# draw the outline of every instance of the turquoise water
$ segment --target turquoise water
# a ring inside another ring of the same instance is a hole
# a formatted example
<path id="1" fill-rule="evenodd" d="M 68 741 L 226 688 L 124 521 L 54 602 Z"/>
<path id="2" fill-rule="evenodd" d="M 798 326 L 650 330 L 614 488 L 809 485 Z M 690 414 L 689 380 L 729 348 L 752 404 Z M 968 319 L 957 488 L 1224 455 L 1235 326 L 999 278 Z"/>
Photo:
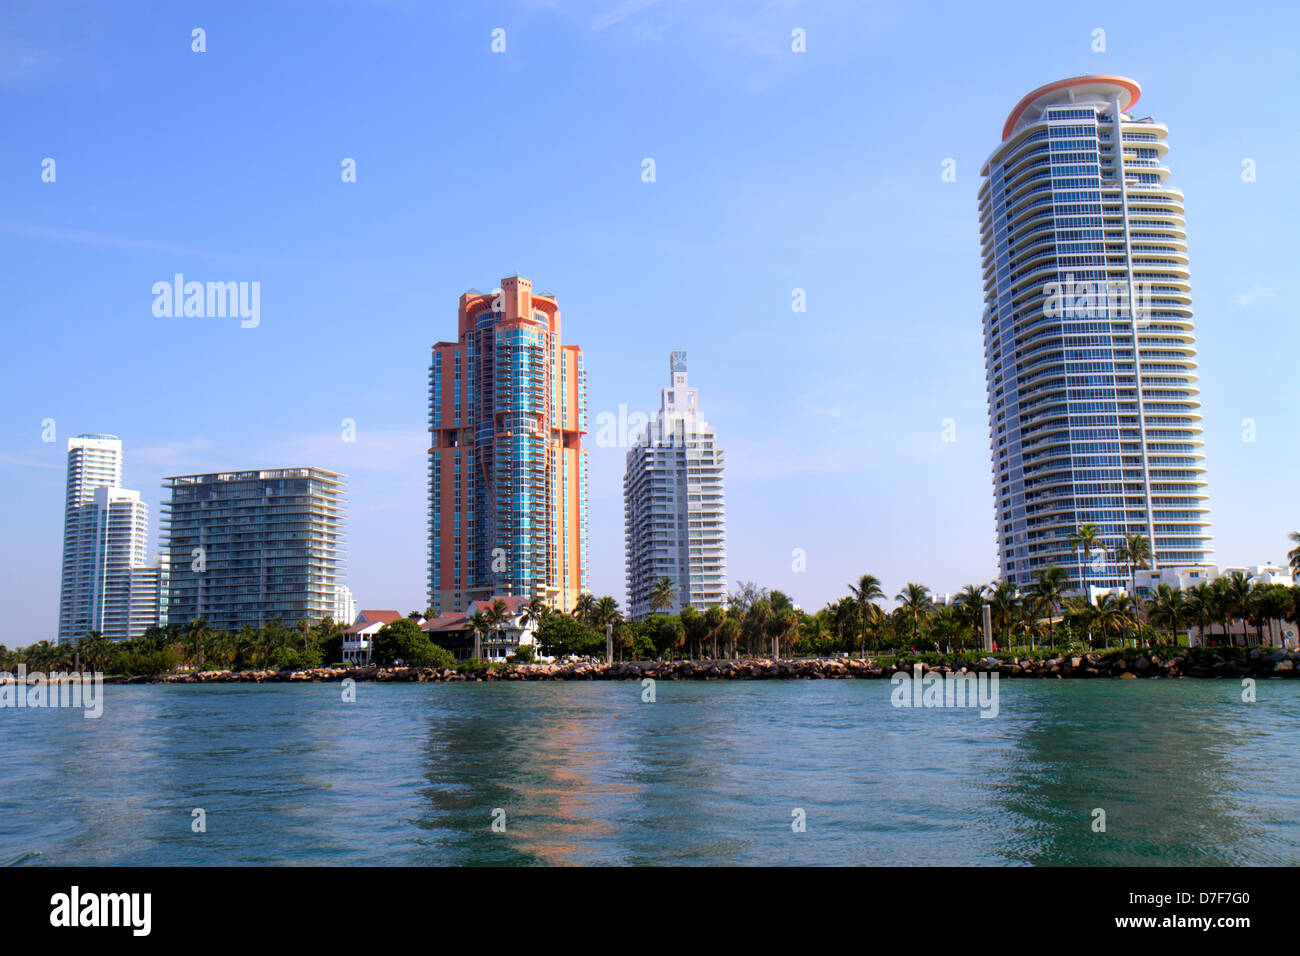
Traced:
<path id="1" fill-rule="evenodd" d="M 192 864 L 1300 864 L 1300 682 L 1260 681 L 1256 704 L 1241 703 L 1239 683 L 1225 681 L 1003 681 L 998 718 L 981 720 L 976 710 L 895 710 L 884 681 L 659 682 L 655 703 L 642 703 L 639 683 L 356 685 L 357 702 L 344 703 L 339 685 L 108 686 L 103 718 L 88 721 L 75 711 L 0 710 L 0 738 L 8 767 L 0 792 L 0 863 L 87 865 Z M 193 808 L 206 810 L 206 833 L 191 831 Z M 1106 833 L 1092 832 L 1093 808 L 1106 810 Z M 792 832 L 795 808 L 805 811 L 806 832 Z M 505 833 L 491 829 L 496 809 L 504 810 Z"/>

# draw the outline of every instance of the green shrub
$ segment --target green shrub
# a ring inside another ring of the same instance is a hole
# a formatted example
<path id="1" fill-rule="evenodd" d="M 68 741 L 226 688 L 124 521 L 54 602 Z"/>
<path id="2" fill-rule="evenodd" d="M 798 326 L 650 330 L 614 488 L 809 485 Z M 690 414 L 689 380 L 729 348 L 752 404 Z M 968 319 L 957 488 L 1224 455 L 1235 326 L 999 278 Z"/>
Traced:
<path id="1" fill-rule="evenodd" d="M 376 635 L 374 641 L 374 661 L 379 664 L 391 664 L 398 659 L 408 666 L 429 667 L 448 669 L 456 666 L 454 659 L 446 649 L 433 643 L 414 621 L 404 618 L 392 623 L 384 625 Z"/>
<path id="2" fill-rule="evenodd" d="M 419 666 L 431 667 L 443 670 L 454 670 L 456 666 L 456 661 L 452 653 L 439 645 L 431 643 L 426 654 L 422 655 Z"/>
<path id="3" fill-rule="evenodd" d="M 537 632 L 537 640 L 543 652 L 556 657 L 576 656 L 602 654 L 605 648 L 605 635 L 568 615 L 550 615 L 542 621 Z"/>
<path id="4" fill-rule="evenodd" d="M 523 664 L 533 663 L 535 658 L 533 645 L 520 645 L 514 653 L 507 658 L 508 663 L 525 663 Z"/>

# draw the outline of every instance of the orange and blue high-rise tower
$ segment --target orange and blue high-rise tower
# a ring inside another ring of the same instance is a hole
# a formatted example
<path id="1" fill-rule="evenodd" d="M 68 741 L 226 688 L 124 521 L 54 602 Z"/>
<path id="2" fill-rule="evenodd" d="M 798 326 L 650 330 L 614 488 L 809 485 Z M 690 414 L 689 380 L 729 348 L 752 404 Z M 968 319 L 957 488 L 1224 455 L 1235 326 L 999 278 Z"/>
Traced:
<path id="1" fill-rule="evenodd" d="M 530 280 L 511 275 L 492 293 L 467 292 L 459 298 L 458 341 L 434 344 L 430 372 L 429 533 L 429 605 L 439 614 L 464 611 L 469 602 L 497 596 L 540 597 L 551 606 L 568 612 L 587 588 L 587 453 L 581 443 L 586 427 L 586 377 L 581 347 L 561 344 L 561 317 L 554 295 L 533 292 Z"/>

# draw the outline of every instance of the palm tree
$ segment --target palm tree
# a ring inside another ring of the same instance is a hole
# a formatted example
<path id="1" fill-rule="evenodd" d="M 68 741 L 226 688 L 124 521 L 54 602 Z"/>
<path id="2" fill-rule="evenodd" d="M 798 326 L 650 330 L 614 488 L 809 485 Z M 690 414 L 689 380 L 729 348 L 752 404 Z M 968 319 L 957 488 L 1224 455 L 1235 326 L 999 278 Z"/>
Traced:
<path id="1" fill-rule="evenodd" d="M 743 631 L 743 627 L 740 621 L 736 618 L 728 616 L 722 624 L 720 634 L 725 644 L 730 647 L 729 654 L 733 657 L 735 656 L 737 643 Z"/>
<path id="2" fill-rule="evenodd" d="M 236 654 L 236 646 L 234 641 L 228 633 L 223 631 L 217 633 L 209 643 L 208 650 L 206 655 L 208 659 L 213 661 L 221 667 L 228 668 L 234 661 Z"/>
<path id="3" fill-rule="evenodd" d="M 831 620 L 836 632 L 839 643 L 844 651 L 851 651 L 853 639 L 853 634 L 857 628 L 857 623 L 859 612 L 851 596 L 846 596 L 838 601 L 833 607 L 831 614 Z"/>
<path id="4" fill-rule="evenodd" d="M 1273 586 L 1261 583 L 1256 583 L 1251 588 L 1248 601 L 1249 615 L 1249 623 L 1256 627 L 1257 644 L 1263 645 L 1263 627 L 1270 618 L 1270 612 L 1273 606 L 1272 598 Z"/>
<path id="5" fill-rule="evenodd" d="M 1080 552 L 1079 565 L 1079 583 L 1081 593 L 1087 594 L 1086 579 L 1083 564 L 1083 557 L 1090 554 L 1095 547 L 1102 531 L 1095 523 L 1084 523 L 1066 537 L 1072 552 Z"/>
<path id="6" fill-rule="evenodd" d="M 953 641 L 954 636 L 959 639 L 966 625 L 964 615 L 960 607 L 954 604 L 940 607 L 935 614 L 931 626 L 931 632 L 938 642 L 945 645 L 948 653 L 952 653 Z"/>
<path id="7" fill-rule="evenodd" d="M 752 654 L 756 645 L 761 647 L 762 639 L 767 635 L 767 624 L 773 612 L 768 598 L 760 598 L 752 603 L 744 616 L 742 625 L 747 647 L 747 652 Z"/>
<path id="8" fill-rule="evenodd" d="M 718 655 L 717 649 L 719 632 L 726 619 L 725 609 L 718 605 L 713 605 L 705 612 L 704 617 L 707 633 L 712 640 L 713 648 L 713 658 L 716 659 Z"/>
<path id="9" fill-rule="evenodd" d="M 1068 584 L 1068 573 L 1060 566 L 1050 566 L 1038 572 L 1030 593 L 1034 603 L 1036 613 L 1046 609 L 1049 629 L 1053 619 L 1057 616 L 1064 598 L 1064 592 Z"/>
<path id="10" fill-rule="evenodd" d="M 540 624 L 549 616 L 551 609 L 541 596 L 534 596 L 528 603 L 521 608 L 521 623 L 525 626 L 532 624 Z"/>
<path id="11" fill-rule="evenodd" d="M 1288 622 L 1300 624 L 1300 584 L 1287 589 L 1288 593 L 1286 600 L 1286 608 L 1281 616 Z"/>
<path id="12" fill-rule="evenodd" d="M 476 616 L 476 623 L 482 623 L 482 632 L 476 629 L 475 634 L 476 641 L 475 656 L 480 658 L 481 652 L 480 634 L 484 632 L 499 633 L 509 618 L 509 611 L 508 606 L 504 600 L 499 598 L 494 600 L 487 608 L 481 608 Z"/>
<path id="13" fill-rule="evenodd" d="M 1289 533 L 1289 540 L 1296 543 L 1297 547 L 1288 552 L 1287 556 L 1292 573 L 1296 576 L 1300 576 L 1300 531 L 1294 531 Z"/>
<path id="14" fill-rule="evenodd" d="M 1076 595 L 1067 599 L 1062 606 L 1063 614 L 1072 633 L 1077 633 L 1082 636 L 1091 648 L 1092 642 L 1092 629 L 1097 617 L 1095 607 L 1085 596 Z"/>
<path id="15" fill-rule="evenodd" d="M 696 608 L 688 604 L 684 604 L 678 616 L 685 636 L 686 655 L 694 660 L 694 649 L 699 647 L 703 629 L 703 621 L 702 616 Z"/>
<path id="16" fill-rule="evenodd" d="M 1029 637 L 1031 649 L 1050 644 L 1054 635 L 1053 618 L 1036 616 L 1038 612 L 1031 610 L 1023 619 L 1021 627 L 1023 632 Z"/>
<path id="17" fill-rule="evenodd" d="M 1116 556 L 1118 560 L 1127 564 L 1129 571 L 1130 593 L 1136 590 L 1135 579 L 1135 569 L 1148 567 L 1152 557 L 1150 542 L 1143 534 L 1125 534 L 1117 549 Z"/>
<path id="18" fill-rule="evenodd" d="M 1181 591 L 1172 588 L 1166 584 L 1159 584 L 1149 611 L 1148 618 L 1154 627 L 1168 629 L 1171 644 L 1176 645 L 1178 641 L 1178 634 L 1181 622 L 1187 619 L 1191 612 L 1190 608 Z"/>
<path id="19" fill-rule="evenodd" d="M 782 610 L 778 616 L 784 626 L 779 636 L 778 648 L 788 655 L 792 655 L 794 647 L 798 640 L 806 617 L 792 606 Z"/>
<path id="20" fill-rule="evenodd" d="M 1221 611 L 1223 615 L 1224 632 L 1226 642 L 1231 645 L 1233 641 L 1229 634 L 1229 622 L 1235 620 L 1243 620 L 1243 643 L 1245 642 L 1244 631 L 1246 619 L 1250 616 L 1251 586 L 1249 578 L 1242 572 L 1236 571 L 1225 577 L 1218 578 L 1215 583 L 1216 587 L 1221 586 Z"/>
<path id="21" fill-rule="evenodd" d="M 1261 600 L 1261 609 L 1267 621 L 1293 620 L 1296 601 L 1300 601 L 1300 587 L 1289 587 L 1278 583 L 1267 587 L 1267 592 Z"/>
<path id="22" fill-rule="evenodd" d="M 1104 637 L 1106 648 L 1109 636 L 1117 636 L 1122 642 L 1124 636 L 1133 626 L 1132 610 L 1133 606 L 1131 598 L 1127 595 L 1120 593 L 1108 593 L 1102 595 L 1095 606 L 1097 624 Z"/>
<path id="23" fill-rule="evenodd" d="M 1145 623 L 1147 623 L 1151 604 L 1140 596 L 1134 595 L 1126 595 L 1129 600 L 1129 611 L 1132 621 L 1132 628 L 1136 646 L 1146 646 L 1146 640 L 1143 629 Z"/>
<path id="24" fill-rule="evenodd" d="M 1216 618 L 1216 595 L 1212 586 L 1206 582 L 1201 582 L 1188 590 L 1184 597 L 1186 618 L 1196 622 L 1200 639 L 1203 644 L 1207 644 L 1209 630 Z"/>
<path id="25" fill-rule="evenodd" d="M 788 642 L 789 635 L 797 628 L 799 619 L 797 614 L 792 607 L 786 606 L 772 613 L 766 623 L 766 630 L 772 641 L 772 655 L 774 659 L 779 659 L 781 655 L 781 645 Z"/>
<path id="26" fill-rule="evenodd" d="M 1008 580 L 1000 580 L 990 586 L 987 597 L 990 607 L 993 628 L 1005 637 L 1003 650 L 1010 650 L 1010 642 L 1011 631 L 1019 612 L 1019 596 L 1014 584 Z"/>
<path id="27" fill-rule="evenodd" d="M 969 584 L 957 596 L 957 605 L 963 621 L 970 630 L 974 638 L 974 645 L 978 646 L 982 643 L 981 636 L 983 621 L 982 609 L 987 604 L 984 586 Z"/>
<path id="28" fill-rule="evenodd" d="M 590 624 L 603 632 L 607 625 L 617 623 L 621 618 L 621 613 L 618 608 L 618 602 L 611 596 L 603 596 L 596 601 L 591 612 Z"/>
<path id="29" fill-rule="evenodd" d="M 88 669 L 93 673 L 102 671 L 104 664 L 107 659 L 109 642 L 105 639 L 100 631 L 90 630 L 85 637 L 81 638 L 76 644 L 82 667 Z"/>
<path id="30" fill-rule="evenodd" d="M 1221 577 L 1211 582 L 1212 606 L 1214 614 L 1214 622 L 1222 627 L 1224 645 L 1230 644 L 1229 635 L 1230 624 L 1233 614 L 1232 607 L 1233 601 L 1228 592 L 1228 583 L 1226 578 Z"/>
<path id="31" fill-rule="evenodd" d="M 904 616 L 911 622 L 912 630 L 913 646 L 915 646 L 919 629 L 919 621 L 927 616 L 933 604 L 929 594 L 929 588 L 923 585 L 912 582 L 908 582 L 904 587 L 894 598 L 900 602 L 900 609 L 904 612 Z"/>
<path id="32" fill-rule="evenodd" d="M 824 656 L 828 646 L 831 642 L 831 634 L 827 627 L 828 617 L 825 609 L 803 622 L 801 629 L 801 636 L 807 646 L 818 656 Z M 0 667 L 4 667 L 1 662 Z"/>
<path id="33" fill-rule="evenodd" d="M 672 580 L 666 576 L 659 578 L 651 588 L 649 600 L 651 612 L 656 613 L 671 607 L 677 596 Z"/>
<path id="34" fill-rule="evenodd" d="M 869 608 L 875 607 L 874 601 L 884 596 L 879 580 L 876 576 L 869 574 L 862 574 L 856 585 L 850 582 L 849 587 L 853 599 L 857 606 L 859 622 L 861 629 L 861 656 L 865 656 L 866 631 L 868 624 L 874 617 Z"/>
<path id="35" fill-rule="evenodd" d="M 1122 634 L 1132 633 L 1136 647 L 1139 642 L 1138 637 L 1141 629 L 1140 618 L 1144 612 L 1145 606 L 1143 600 L 1122 592 L 1115 596 L 1117 606 L 1127 619 L 1123 626 Z"/>
<path id="36" fill-rule="evenodd" d="M 187 655 L 195 664 L 196 668 L 201 669 L 204 662 L 204 645 L 211 636 L 212 632 L 206 617 L 200 617 L 192 620 L 188 623 L 184 642 Z"/>
<path id="37" fill-rule="evenodd" d="M 573 617 L 584 623 L 589 623 L 590 616 L 594 608 L 595 600 L 591 594 L 585 593 L 581 593 L 576 600 L 573 613 Z"/>

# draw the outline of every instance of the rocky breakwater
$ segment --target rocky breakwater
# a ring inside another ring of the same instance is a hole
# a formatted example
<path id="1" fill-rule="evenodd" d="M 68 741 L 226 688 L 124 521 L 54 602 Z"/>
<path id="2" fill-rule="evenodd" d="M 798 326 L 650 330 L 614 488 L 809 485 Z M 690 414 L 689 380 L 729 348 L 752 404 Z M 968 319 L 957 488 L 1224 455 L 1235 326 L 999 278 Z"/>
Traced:
<path id="1" fill-rule="evenodd" d="M 1189 677 L 1193 678 L 1296 677 L 1300 652 L 1260 648 L 1217 651 L 1211 647 L 1193 649 L 1166 647 L 1097 654 L 1065 655 L 1054 657 L 998 661 L 995 668 L 993 659 L 979 663 L 977 670 L 996 670 L 1001 676 L 1037 678 L 1113 678 L 1124 679 Z"/>
<path id="2" fill-rule="evenodd" d="M 1300 652 L 1257 648 L 1247 651 L 1164 647 L 1151 649 L 1038 657 L 994 657 L 953 659 L 947 662 L 925 663 L 838 658 L 641 661 L 606 663 L 583 662 L 522 664 L 453 669 L 422 667 L 342 667 L 289 671 L 263 670 L 240 671 L 216 670 L 151 676 L 106 678 L 106 683 L 178 683 L 183 684 L 336 682 L 344 680 L 391 682 L 454 682 L 580 680 L 752 680 L 775 679 L 888 679 L 901 670 L 913 675 L 919 665 L 921 673 L 994 673 L 1007 678 L 1088 679 L 1294 677 L 1300 674 Z"/>

